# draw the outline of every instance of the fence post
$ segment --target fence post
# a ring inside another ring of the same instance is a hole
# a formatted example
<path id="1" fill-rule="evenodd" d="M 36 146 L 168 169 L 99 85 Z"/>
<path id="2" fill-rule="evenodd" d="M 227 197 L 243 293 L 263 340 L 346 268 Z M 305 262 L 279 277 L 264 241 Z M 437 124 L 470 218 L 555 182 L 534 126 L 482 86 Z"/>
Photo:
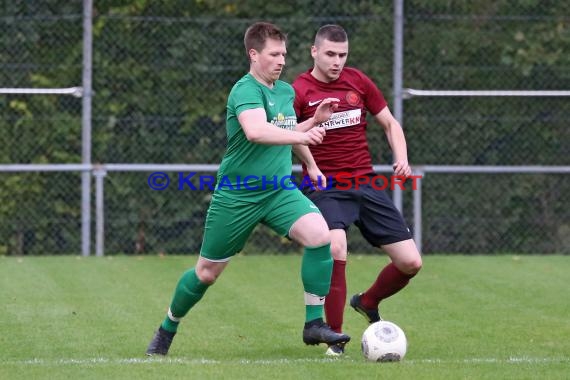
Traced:
<path id="1" fill-rule="evenodd" d="M 104 178 L 107 173 L 105 169 L 101 167 L 97 167 L 93 172 L 94 177 L 95 175 L 96 191 L 96 203 L 95 201 L 96 209 L 96 256 L 104 256 Z"/>
<path id="2" fill-rule="evenodd" d="M 422 183 L 426 173 L 422 170 L 416 170 L 413 175 L 419 175 L 420 177 L 417 181 L 417 188 L 413 192 L 413 207 L 414 213 L 413 217 L 414 221 L 414 240 L 418 249 L 421 254 L 422 250 Z"/>
<path id="3" fill-rule="evenodd" d="M 87 165 L 91 164 L 91 112 L 92 90 L 92 14 L 93 0 L 83 0 L 83 62 L 82 85 L 83 89 L 82 108 L 82 164 Z M 82 196 L 81 201 L 82 247 L 82 256 L 90 256 L 90 242 L 91 236 L 90 231 L 91 225 L 90 204 L 91 174 L 89 171 L 83 171 L 81 175 Z"/>
<path id="4" fill-rule="evenodd" d="M 404 17 L 404 0 L 394 0 L 394 53 L 393 81 L 394 97 L 394 116 L 400 123 L 403 129 L 403 99 L 402 95 L 403 79 L 403 39 Z M 399 187 L 395 187 L 393 194 L 393 200 L 396 207 L 401 213 L 403 209 L 403 202 L 402 191 Z"/>

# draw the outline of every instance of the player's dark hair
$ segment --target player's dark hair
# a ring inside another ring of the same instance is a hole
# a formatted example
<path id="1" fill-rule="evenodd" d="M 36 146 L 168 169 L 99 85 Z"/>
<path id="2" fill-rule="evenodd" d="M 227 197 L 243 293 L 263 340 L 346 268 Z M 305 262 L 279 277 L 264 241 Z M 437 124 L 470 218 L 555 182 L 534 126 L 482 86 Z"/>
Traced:
<path id="1" fill-rule="evenodd" d="M 252 49 L 261 52 L 265 46 L 267 38 L 287 42 L 287 37 L 276 25 L 266 22 L 257 22 L 248 27 L 245 33 L 244 40 L 244 44 L 247 56 L 249 57 L 249 51 Z"/>
<path id="2" fill-rule="evenodd" d="M 330 25 L 325 25 L 320 28 L 317 32 L 315 37 L 314 46 L 318 45 L 321 41 L 326 40 L 333 42 L 347 42 L 348 38 L 346 31 L 341 26 L 337 25 L 329 24 Z"/>

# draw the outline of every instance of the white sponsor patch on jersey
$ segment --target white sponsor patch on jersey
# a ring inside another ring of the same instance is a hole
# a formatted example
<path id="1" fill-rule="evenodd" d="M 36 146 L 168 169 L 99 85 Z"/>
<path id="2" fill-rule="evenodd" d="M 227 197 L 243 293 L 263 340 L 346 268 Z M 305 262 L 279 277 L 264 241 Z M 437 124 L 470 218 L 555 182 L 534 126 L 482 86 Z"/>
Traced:
<path id="1" fill-rule="evenodd" d="M 296 127 L 297 123 L 297 119 L 296 116 L 286 116 L 286 117 L 281 113 L 278 114 L 278 115 L 271 120 L 271 123 L 278 127 L 285 129 L 292 130 Z"/>
<path id="2" fill-rule="evenodd" d="M 359 124 L 361 119 L 361 110 L 359 109 L 352 110 L 334 113 L 331 116 L 328 120 L 320 124 L 320 126 L 328 130 L 333 129 L 348 127 Z"/>

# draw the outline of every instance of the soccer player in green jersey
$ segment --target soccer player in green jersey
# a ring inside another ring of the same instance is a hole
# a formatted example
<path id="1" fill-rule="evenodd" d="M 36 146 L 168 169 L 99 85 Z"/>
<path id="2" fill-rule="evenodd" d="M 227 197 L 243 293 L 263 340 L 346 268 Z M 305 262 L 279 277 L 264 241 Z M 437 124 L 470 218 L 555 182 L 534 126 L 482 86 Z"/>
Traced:
<path id="1" fill-rule="evenodd" d="M 329 229 L 318 209 L 290 180 L 292 168 L 292 145 L 314 145 L 322 142 L 326 130 L 317 126 L 328 119 L 336 108 L 339 99 L 327 98 L 322 101 L 312 118 L 298 124 L 293 106 L 295 93 L 293 87 L 278 79 L 285 64 L 286 48 L 286 35 L 273 24 L 258 22 L 248 27 L 244 39 L 245 49 L 250 62 L 250 71 L 236 83 L 229 94 L 227 105 L 227 123 L 228 145 L 218 173 L 218 181 L 207 215 L 202 245 L 197 264 L 182 275 L 176 287 L 167 315 L 146 350 L 147 355 L 167 355 L 180 321 L 199 300 L 222 272 L 232 256 L 241 250 L 256 225 L 262 223 L 304 246 L 301 274 L 305 295 L 306 315 L 302 341 L 312 345 L 323 343 L 330 345 L 346 343 L 351 339 L 348 335 L 335 332 L 322 321 L 324 298 L 329 292 L 332 267 Z"/>

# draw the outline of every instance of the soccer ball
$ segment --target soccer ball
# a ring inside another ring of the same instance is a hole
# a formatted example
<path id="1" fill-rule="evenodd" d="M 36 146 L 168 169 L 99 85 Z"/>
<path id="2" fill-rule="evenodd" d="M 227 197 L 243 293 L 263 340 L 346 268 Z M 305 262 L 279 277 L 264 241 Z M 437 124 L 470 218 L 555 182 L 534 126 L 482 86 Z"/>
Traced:
<path id="1" fill-rule="evenodd" d="M 407 350 L 407 339 L 402 329 L 393 322 L 385 321 L 380 321 L 372 324 L 364 331 L 361 342 L 361 347 L 365 358 L 370 361 L 379 362 L 391 362 L 403 360 Z"/>

